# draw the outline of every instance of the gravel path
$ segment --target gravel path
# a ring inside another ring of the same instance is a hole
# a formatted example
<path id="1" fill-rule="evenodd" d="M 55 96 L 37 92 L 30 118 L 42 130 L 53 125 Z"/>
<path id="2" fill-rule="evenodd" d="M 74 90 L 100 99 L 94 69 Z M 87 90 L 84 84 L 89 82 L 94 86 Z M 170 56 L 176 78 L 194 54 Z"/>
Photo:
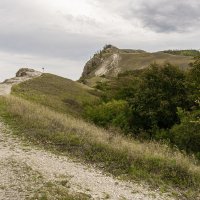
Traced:
<path id="1" fill-rule="evenodd" d="M 40 187 L 47 182 L 51 182 L 61 186 L 63 183 L 67 183 L 66 186 L 71 193 L 82 193 L 90 195 L 92 199 L 111 199 L 116 200 L 120 199 L 135 200 L 150 200 L 161 199 L 165 200 L 170 198 L 164 195 L 160 196 L 157 191 L 151 191 L 143 185 L 135 184 L 119 180 L 110 175 L 106 175 L 101 171 L 95 168 L 72 160 L 64 156 L 59 156 L 41 149 L 36 148 L 31 145 L 22 142 L 8 131 L 3 123 L 0 122 L 0 199 L 11 200 L 25 199 L 33 194 Z"/>
<path id="2" fill-rule="evenodd" d="M 31 79 L 30 77 L 17 77 L 9 79 L 2 83 L 0 83 L 0 95 L 8 95 L 12 92 L 11 91 L 12 86 L 20 83 Z"/>
<path id="3" fill-rule="evenodd" d="M 5 84 L 1 83 L 0 86 L 0 95 L 4 95 L 2 96 L 10 94 L 12 85 L 10 84 Z"/>
<path id="4" fill-rule="evenodd" d="M 6 80 L 2 83 L 0 83 L 0 95 L 8 95 L 12 92 L 11 91 L 12 86 L 20 83 L 31 79 L 42 75 L 42 73 L 37 71 L 32 71 L 34 72 L 29 72 L 26 76 L 18 77 L 11 78 Z"/>

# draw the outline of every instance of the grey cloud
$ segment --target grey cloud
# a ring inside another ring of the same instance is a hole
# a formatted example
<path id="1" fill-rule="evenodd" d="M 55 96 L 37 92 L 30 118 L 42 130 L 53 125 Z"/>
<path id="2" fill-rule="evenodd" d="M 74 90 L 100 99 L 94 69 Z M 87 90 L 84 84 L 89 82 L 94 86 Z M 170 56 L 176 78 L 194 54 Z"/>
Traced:
<path id="1" fill-rule="evenodd" d="M 105 9 L 110 9 L 114 12 L 118 13 L 125 19 L 129 20 L 130 22 L 136 19 L 140 21 L 143 27 L 150 29 L 156 32 L 162 32 L 166 33 L 173 32 L 182 32 L 193 31 L 195 28 L 199 30 L 200 20 L 200 4 L 199 0 L 124 0 L 126 1 L 111 0 L 107 3 L 99 0 L 96 0 L 97 2 L 105 7 Z"/>
<path id="2" fill-rule="evenodd" d="M 101 44 L 100 39 L 91 37 L 87 35 L 79 34 L 75 34 L 64 32 L 60 32 L 55 30 L 39 29 L 34 29 L 27 32 L 16 31 L 18 30 L 13 31 L 9 30 L 8 32 L 4 30 L 0 32 L 0 49 L 9 52 L 14 52 L 30 54 L 47 56 L 54 57 L 65 57 L 71 59 L 80 59 L 85 56 L 94 48 Z"/>
<path id="3" fill-rule="evenodd" d="M 143 22 L 144 26 L 148 27 L 157 32 L 183 32 L 190 31 L 194 29 L 200 25 L 200 5 L 197 1 L 191 0 L 190 1 L 186 0 L 176 0 L 178 1 L 170 0 L 162 0 L 157 1 L 146 1 L 141 4 L 141 5 L 138 9 L 134 9 L 134 7 L 132 7 L 132 13 L 130 13 L 130 16 L 137 17 Z"/>

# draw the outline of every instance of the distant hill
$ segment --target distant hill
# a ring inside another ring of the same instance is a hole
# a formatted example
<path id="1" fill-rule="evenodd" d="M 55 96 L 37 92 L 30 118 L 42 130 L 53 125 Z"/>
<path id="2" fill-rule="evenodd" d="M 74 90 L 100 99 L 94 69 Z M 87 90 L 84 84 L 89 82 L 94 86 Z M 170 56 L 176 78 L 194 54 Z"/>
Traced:
<path id="1" fill-rule="evenodd" d="M 117 74 L 123 73 L 127 71 L 131 71 L 143 69 L 148 67 L 152 63 L 163 64 L 169 62 L 174 65 L 178 66 L 182 69 L 186 69 L 189 63 L 193 62 L 193 57 L 197 55 L 199 51 L 195 50 L 191 50 L 163 51 L 152 53 L 146 52 L 142 50 L 120 49 L 111 45 L 106 45 L 102 50 L 94 54 L 94 55 L 86 64 L 80 80 L 88 85 L 92 86 L 95 81 L 99 81 L 106 78 L 119 76 Z"/>
<path id="2" fill-rule="evenodd" d="M 191 56 L 193 57 L 200 56 L 200 51 L 199 50 L 195 50 L 191 49 L 192 50 L 166 50 L 161 52 L 166 53 L 174 55 Z"/>

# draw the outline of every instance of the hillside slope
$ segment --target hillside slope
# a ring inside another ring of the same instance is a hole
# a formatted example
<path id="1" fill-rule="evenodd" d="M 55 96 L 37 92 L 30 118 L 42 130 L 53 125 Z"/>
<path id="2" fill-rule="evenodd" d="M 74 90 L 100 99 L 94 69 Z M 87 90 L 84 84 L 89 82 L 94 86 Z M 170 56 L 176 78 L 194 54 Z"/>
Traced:
<path id="1" fill-rule="evenodd" d="M 110 199 L 121 199 L 112 196 L 120 193 L 127 199 L 136 199 L 139 197 L 149 200 L 153 194 L 153 200 L 158 194 L 158 199 L 167 199 L 168 195 L 173 197 L 177 195 L 182 199 L 199 199 L 199 186 L 200 182 L 199 166 L 193 158 L 184 155 L 176 150 L 172 150 L 168 146 L 153 142 L 140 142 L 130 138 L 118 135 L 97 127 L 82 120 L 53 111 L 49 108 L 14 97 L 9 97 L 5 98 L 0 98 L 0 113 L 1 119 L 12 128 L 13 132 L 18 138 L 22 138 L 45 149 L 50 149 L 54 152 L 75 158 L 83 162 L 90 163 L 104 171 L 112 174 L 117 177 L 124 179 L 132 180 L 134 187 L 130 182 L 126 182 L 127 187 L 134 191 L 132 194 L 123 187 L 120 186 L 119 181 L 114 181 L 113 188 L 107 187 L 113 180 L 108 180 L 109 176 L 99 175 L 103 172 L 98 172 L 92 177 L 97 181 L 96 186 L 89 181 L 88 192 L 83 181 L 82 185 L 85 189 L 85 193 L 96 195 L 95 187 L 102 191 L 101 196 L 104 190 L 108 192 Z M 65 177 L 64 174 L 69 174 L 64 181 L 60 181 L 61 184 L 69 182 L 67 177 L 71 177 L 69 183 L 87 180 L 84 176 L 85 173 L 89 174 L 91 167 L 88 171 L 84 166 L 85 170 L 81 172 L 75 172 L 78 176 L 74 179 L 70 175 L 73 166 L 80 169 L 79 164 L 75 163 L 71 165 L 66 158 L 57 157 L 41 151 L 35 152 L 33 146 L 26 146 L 34 150 L 28 151 L 16 142 L 4 142 L 4 136 L 0 135 L 4 144 L 3 147 L 9 153 L 2 154 L 9 158 L 13 158 L 10 154 L 19 156 L 27 165 L 49 177 L 53 177 L 50 181 L 59 187 L 59 178 Z M 135 181 L 142 185 L 141 191 L 134 183 Z M 45 160 L 49 165 L 41 162 L 41 160 Z M 165 193 L 160 197 L 159 192 Z M 72 166 L 68 169 L 63 166 Z M 155 188 L 149 190 L 149 186 Z M 55 166 L 57 170 L 52 171 Z M 113 193 L 114 189 L 118 193 Z M 138 188 L 135 191 L 133 187 Z"/>
<path id="2" fill-rule="evenodd" d="M 57 111 L 64 113 L 69 113 L 75 115 L 79 115 L 83 107 L 84 103 L 96 101 L 98 98 L 95 93 L 92 89 L 80 83 L 64 78 L 51 74 L 42 74 L 41 76 L 14 86 L 12 89 L 12 94 L 34 102 L 36 102 L 49 107 Z"/>

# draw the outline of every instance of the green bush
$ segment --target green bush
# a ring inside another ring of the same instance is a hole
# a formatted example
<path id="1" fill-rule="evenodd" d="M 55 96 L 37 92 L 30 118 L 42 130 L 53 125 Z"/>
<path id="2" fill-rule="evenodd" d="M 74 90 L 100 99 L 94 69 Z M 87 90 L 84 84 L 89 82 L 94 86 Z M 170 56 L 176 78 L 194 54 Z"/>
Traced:
<path id="1" fill-rule="evenodd" d="M 106 127 L 113 126 L 118 127 L 124 130 L 128 130 L 129 125 L 129 121 L 128 119 L 130 115 L 129 107 L 127 102 L 123 100 L 113 100 L 106 103 L 102 103 L 98 105 L 94 106 L 87 106 L 85 110 L 85 116 L 96 124 L 102 126 Z"/>
<path id="2" fill-rule="evenodd" d="M 185 85 L 185 76 L 184 72 L 175 67 L 170 64 L 165 64 L 164 66 L 160 66 L 156 64 L 152 64 L 150 68 L 145 71 L 141 77 L 142 81 L 138 88 L 138 90 L 134 97 L 135 98 L 130 99 L 130 103 L 132 107 L 132 128 L 136 128 L 140 129 L 149 130 L 155 129 L 157 127 L 163 129 L 171 128 L 175 123 L 180 122 L 177 113 L 177 107 L 180 107 L 188 109 L 190 104 L 188 98 L 188 93 L 187 88 Z"/>
<path id="3" fill-rule="evenodd" d="M 178 112 L 181 119 L 181 123 L 174 126 L 171 130 L 173 136 L 171 141 L 181 149 L 186 151 L 189 153 L 194 153 L 198 155 L 200 154 L 200 110 L 191 113 L 183 111 L 184 110 L 179 109 L 179 112 Z"/>
<path id="4" fill-rule="evenodd" d="M 190 90 L 191 96 L 192 99 L 197 103 L 199 103 L 200 101 L 200 57 L 197 57 L 194 63 L 191 64 L 191 69 L 189 71 L 187 78 L 188 82 L 187 85 Z"/>

